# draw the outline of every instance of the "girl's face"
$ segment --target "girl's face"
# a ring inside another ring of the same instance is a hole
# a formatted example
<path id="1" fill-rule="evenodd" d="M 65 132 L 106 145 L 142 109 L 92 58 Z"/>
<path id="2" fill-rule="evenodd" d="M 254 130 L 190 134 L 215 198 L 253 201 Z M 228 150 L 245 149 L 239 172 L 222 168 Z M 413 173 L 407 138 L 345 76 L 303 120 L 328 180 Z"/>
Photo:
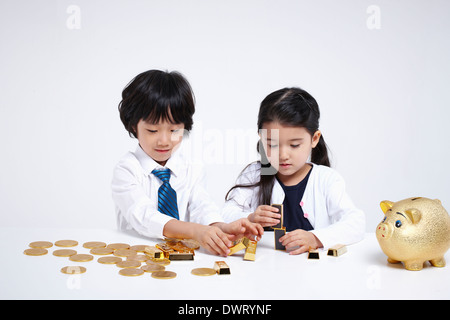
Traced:
<path id="1" fill-rule="evenodd" d="M 279 178 L 290 176 L 301 175 L 304 171 L 305 165 L 310 155 L 312 150 L 318 143 L 321 135 L 320 131 L 316 131 L 313 136 L 303 127 L 288 126 L 275 122 L 272 122 L 263 124 L 260 134 L 268 158 L 273 167 L 277 169 Z"/>
<path id="2" fill-rule="evenodd" d="M 138 123 L 136 128 L 137 138 L 141 147 L 146 154 L 161 165 L 164 166 L 182 140 L 184 129 L 184 124 L 173 124 L 167 121 L 161 121 L 156 124 L 149 123 L 141 119 Z"/>

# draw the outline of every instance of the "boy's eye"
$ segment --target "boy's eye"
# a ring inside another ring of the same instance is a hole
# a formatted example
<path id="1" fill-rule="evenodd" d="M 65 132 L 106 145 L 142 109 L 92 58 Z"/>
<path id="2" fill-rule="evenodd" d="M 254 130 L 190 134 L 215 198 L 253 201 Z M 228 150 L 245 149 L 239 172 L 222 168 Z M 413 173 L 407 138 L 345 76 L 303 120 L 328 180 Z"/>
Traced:
<path id="1" fill-rule="evenodd" d="M 273 148 L 275 148 L 279 146 L 277 145 L 270 145 L 269 143 L 268 147 Z"/>
<path id="2" fill-rule="evenodd" d="M 157 131 L 158 130 L 153 130 L 147 129 L 147 131 L 149 131 L 151 133 L 156 133 Z"/>
<path id="3" fill-rule="evenodd" d="M 292 148 L 297 148 L 301 145 L 299 144 L 295 145 L 291 145 Z"/>

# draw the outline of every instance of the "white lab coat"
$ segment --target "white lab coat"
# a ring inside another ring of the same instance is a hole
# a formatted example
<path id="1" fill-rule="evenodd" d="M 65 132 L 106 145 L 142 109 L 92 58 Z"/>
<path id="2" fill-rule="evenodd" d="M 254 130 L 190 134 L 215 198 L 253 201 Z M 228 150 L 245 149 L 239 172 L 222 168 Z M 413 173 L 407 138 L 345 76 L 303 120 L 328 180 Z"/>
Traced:
<path id="1" fill-rule="evenodd" d="M 337 171 L 329 167 L 310 163 L 313 167 L 302 199 L 300 204 L 305 215 L 313 227 L 311 231 L 322 243 L 325 249 L 337 244 L 348 245 L 359 241 L 364 237 L 365 229 L 365 215 L 361 210 L 357 209 L 346 192 L 345 187 L 345 181 Z M 233 189 L 223 207 L 222 216 L 227 223 L 240 218 L 245 217 L 254 212 L 258 206 L 257 196 L 259 187 L 252 188 L 237 188 Z M 255 162 L 248 166 L 237 179 L 236 184 L 253 184 L 260 180 L 261 162 Z M 285 197 L 284 191 L 279 183 L 275 178 L 271 204 L 282 204 Z"/>

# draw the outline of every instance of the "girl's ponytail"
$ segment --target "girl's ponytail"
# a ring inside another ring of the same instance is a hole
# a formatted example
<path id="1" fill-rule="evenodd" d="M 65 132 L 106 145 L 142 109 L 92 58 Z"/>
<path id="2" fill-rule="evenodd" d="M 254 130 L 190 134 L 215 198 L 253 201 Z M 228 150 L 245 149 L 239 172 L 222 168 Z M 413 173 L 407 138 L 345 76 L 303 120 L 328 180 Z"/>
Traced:
<path id="1" fill-rule="evenodd" d="M 330 163 L 328 155 L 328 151 L 327 146 L 323 137 L 323 135 L 321 135 L 318 143 L 315 148 L 312 149 L 311 158 L 311 162 L 316 163 L 314 164 L 322 165 L 330 167 Z"/>

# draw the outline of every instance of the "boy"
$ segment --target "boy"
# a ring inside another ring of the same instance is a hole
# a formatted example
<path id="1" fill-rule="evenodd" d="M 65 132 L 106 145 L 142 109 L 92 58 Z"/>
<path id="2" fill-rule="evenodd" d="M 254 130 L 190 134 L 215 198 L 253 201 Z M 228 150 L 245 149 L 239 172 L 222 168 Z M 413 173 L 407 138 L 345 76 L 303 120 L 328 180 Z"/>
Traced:
<path id="1" fill-rule="evenodd" d="M 257 236 L 258 241 L 263 232 L 262 227 L 245 219 L 240 219 L 229 224 L 224 223 L 217 207 L 210 198 L 204 187 L 204 178 L 199 168 L 189 163 L 184 156 L 182 141 L 184 136 L 192 127 L 195 108 L 192 90 L 186 79 L 178 72 L 165 72 L 157 70 L 151 70 L 142 73 L 135 77 L 122 92 L 122 100 L 119 105 L 120 117 L 130 136 L 137 138 L 139 142 L 135 152 L 128 152 L 115 167 L 112 182 L 112 195 L 116 206 L 117 220 L 120 229 L 133 229 L 142 235 L 150 237 L 187 238 L 195 239 L 211 253 L 227 256 L 232 241 L 243 236 Z"/>

